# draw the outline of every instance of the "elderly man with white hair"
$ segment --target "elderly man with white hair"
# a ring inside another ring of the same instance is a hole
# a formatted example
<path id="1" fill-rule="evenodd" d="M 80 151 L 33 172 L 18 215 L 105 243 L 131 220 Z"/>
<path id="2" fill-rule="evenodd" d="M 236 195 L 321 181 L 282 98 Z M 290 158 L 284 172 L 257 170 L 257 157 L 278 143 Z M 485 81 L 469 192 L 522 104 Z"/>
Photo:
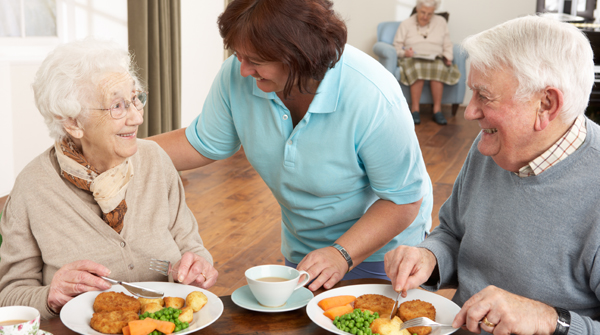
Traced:
<path id="1" fill-rule="evenodd" d="M 473 90 L 473 97 L 465 112 L 465 118 L 477 121 L 482 129 L 474 143 L 456 181 L 451 196 L 440 209 L 440 224 L 427 239 L 416 247 L 400 247 L 385 254 L 386 270 L 396 290 L 403 293 L 420 285 L 431 290 L 449 287 L 457 289 L 453 300 L 462 307 L 452 323 L 456 327 L 464 326 L 471 331 L 498 334 L 600 334 L 600 207 L 597 202 L 600 197 L 600 127 L 584 116 L 594 77 L 593 53 L 587 38 L 573 26 L 549 19 L 531 16 L 512 20 L 466 39 L 463 43 L 472 61 L 467 85 Z"/>
<path id="2" fill-rule="evenodd" d="M 181 180 L 168 155 L 154 142 L 137 139 L 137 128 L 142 123 L 146 94 L 136 75 L 130 55 L 113 43 L 88 39 L 58 46 L 42 63 L 33 83 L 36 103 L 55 141 L 54 145 L 30 162 L 19 175 L 4 208 L 0 226 L 3 242 L 0 248 L 0 306 L 25 305 L 37 308 L 44 319 L 56 316 L 63 306 L 75 296 L 88 291 L 110 289 L 110 284 L 97 276 L 108 276 L 123 281 L 167 281 L 167 277 L 148 268 L 151 257 L 173 262 L 173 278 L 183 283 L 208 288 L 216 282 L 218 274 L 212 265 L 212 257 L 203 244 L 195 218 L 185 203 L 185 194 Z"/>

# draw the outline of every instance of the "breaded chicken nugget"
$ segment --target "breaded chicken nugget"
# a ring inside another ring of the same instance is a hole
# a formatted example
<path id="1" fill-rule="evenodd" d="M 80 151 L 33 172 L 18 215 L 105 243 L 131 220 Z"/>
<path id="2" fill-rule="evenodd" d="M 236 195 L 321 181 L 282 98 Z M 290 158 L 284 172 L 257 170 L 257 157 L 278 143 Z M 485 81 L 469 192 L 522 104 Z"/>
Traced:
<path id="1" fill-rule="evenodd" d="M 154 299 L 138 297 L 139 298 L 137 298 L 140 303 L 142 307 L 147 304 L 150 303 L 157 303 L 161 306 L 164 306 L 165 304 L 163 298 L 154 298 Z"/>
<path id="2" fill-rule="evenodd" d="M 142 306 L 140 314 L 143 314 L 147 312 L 150 313 L 154 313 L 164 308 L 156 302 L 150 302 L 152 303 L 148 303 Z"/>
<path id="3" fill-rule="evenodd" d="M 128 322 L 134 320 L 138 320 L 139 318 L 137 312 L 127 311 L 114 311 L 110 312 L 104 312 L 94 313 L 90 322 L 90 326 L 95 330 L 102 333 L 109 334 L 123 334 L 122 328 L 127 326 Z"/>
<path id="4" fill-rule="evenodd" d="M 178 318 L 180 320 L 178 321 L 192 323 L 193 319 L 193 314 L 194 312 L 192 308 L 188 306 L 181 308 L 181 312 L 182 311 Z"/>
<path id="5" fill-rule="evenodd" d="M 411 335 L 411 333 L 405 329 L 401 331 L 399 330 L 402 322 L 398 316 L 393 316 L 395 317 L 391 320 L 388 318 L 378 318 L 373 321 L 370 326 L 373 334 L 388 335 Z"/>
<path id="6" fill-rule="evenodd" d="M 431 303 L 423 301 L 417 299 L 417 300 L 408 301 L 403 303 L 399 306 L 397 314 L 403 322 L 414 318 L 421 317 L 426 317 L 430 319 L 435 321 L 436 313 L 435 307 Z M 426 335 L 432 332 L 432 327 L 413 327 L 407 329 L 411 334 Z"/>
<path id="7" fill-rule="evenodd" d="M 183 298 L 177 297 L 165 297 L 164 300 L 165 303 L 165 307 L 172 307 L 177 309 L 181 309 L 184 305 L 185 304 L 185 300 Z"/>
<path id="8" fill-rule="evenodd" d="M 208 301 L 208 299 L 205 294 L 199 291 L 192 291 L 186 298 L 186 306 L 187 306 L 191 307 L 194 313 L 197 312 L 204 307 Z"/>
<path id="9" fill-rule="evenodd" d="M 140 311 L 141 304 L 137 299 L 123 293 L 117 292 L 103 292 L 98 295 L 95 300 L 93 306 L 94 312 L 127 311 L 131 311 L 137 313 Z"/>
<path id="10" fill-rule="evenodd" d="M 376 294 L 366 294 L 358 297 L 355 302 L 354 308 L 358 308 L 362 310 L 368 310 L 374 313 L 378 312 L 381 318 L 389 318 L 394 304 L 394 300 L 385 296 Z"/>

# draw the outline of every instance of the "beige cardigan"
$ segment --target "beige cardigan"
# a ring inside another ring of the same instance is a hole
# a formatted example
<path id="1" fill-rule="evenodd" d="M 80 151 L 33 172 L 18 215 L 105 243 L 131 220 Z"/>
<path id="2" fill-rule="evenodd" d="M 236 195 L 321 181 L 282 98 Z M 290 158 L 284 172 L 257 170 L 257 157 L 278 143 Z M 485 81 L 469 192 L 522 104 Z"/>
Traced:
<path id="1" fill-rule="evenodd" d="M 412 48 L 415 53 L 429 55 L 434 54 L 440 57 L 444 57 L 451 61 L 453 60 L 453 45 L 450 39 L 447 24 L 445 19 L 438 15 L 433 15 L 430 21 L 428 28 L 422 28 L 417 29 L 417 15 L 416 13 L 400 24 L 393 43 L 399 58 L 403 58 L 405 54 L 405 49 Z M 424 38 L 419 32 L 427 32 L 427 38 Z"/>
<path id="2" fill-rule="evenodd" d="M 46 308 L 50 284 L 54 274 L 64 265 L 77 260 L 91 260 L 110 268 L 112 278 L 128 282 L 151 281 L 167 281 L 166 277 L 148 269 L 150 258 L 165 259 L 176 263 L 187 250 L 203 257 L 212 263 L 212 257 L 205 248 L 198 232 L 198 224 L 185 202 L 185 193 L 179 176 L 167 154 L 154 141 L 138 140 L 138 151 L 132 158 L 135 173 L 126 193 L 127 211 L 122 232 L 118 234 L 100 218 L 101 211 L 90 192 L 83 191 L 61 177 L 53 146 L 27 165 L 17 178 L 15 185 L 6 203 L 0 223 L 0 233 L 4 237 L 0 250 L 0 306 L 25 305 L 37 308 L 44 319 L 55 316 Z"/>

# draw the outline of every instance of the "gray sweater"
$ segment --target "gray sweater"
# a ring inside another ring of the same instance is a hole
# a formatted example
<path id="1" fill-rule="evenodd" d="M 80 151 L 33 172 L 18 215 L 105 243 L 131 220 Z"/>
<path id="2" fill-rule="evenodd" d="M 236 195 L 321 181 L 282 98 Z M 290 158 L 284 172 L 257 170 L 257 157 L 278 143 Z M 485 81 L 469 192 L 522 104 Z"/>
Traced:
<path id="1" fill-rule="evenodd" d="M 600 208 L 600 126 L 587 119 L 587 138 L 581 147 L 563 161 L 537 176 L 522 178 L 501 168 L 489 157 L 481 155 L 476 147 L 480 138 L 476 139 L 455 182 L 452 193 L 440 210 L 440 224 L 420 246 L 430 250 L 437 256 L 441 282 L 435 287 L 423 287 L 431 290 L 449 287 L 458 288 L 453 300 L 461 306 L 473 295 L 489 285 L 494 285 L 515 294 L 569 310 L 571 315 L 570 335 L 589 334 L 600 334 L 600 321 L 600 305 Z"/>

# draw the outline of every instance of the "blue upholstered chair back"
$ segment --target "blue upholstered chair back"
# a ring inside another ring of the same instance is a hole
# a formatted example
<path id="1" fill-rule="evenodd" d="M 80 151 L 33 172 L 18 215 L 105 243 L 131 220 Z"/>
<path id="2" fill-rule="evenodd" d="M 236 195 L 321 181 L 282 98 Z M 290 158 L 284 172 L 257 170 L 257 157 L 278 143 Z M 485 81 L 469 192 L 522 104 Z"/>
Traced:
<path id="1" fill-rule="evenodd" d="M 388 21 L 386 22 L 382 22 L 378 25 L 377 30 L 377 40 L 385 43 L 393 45 L 393 41 L 396 33 L 401 22 L 399 21 Z"/>

